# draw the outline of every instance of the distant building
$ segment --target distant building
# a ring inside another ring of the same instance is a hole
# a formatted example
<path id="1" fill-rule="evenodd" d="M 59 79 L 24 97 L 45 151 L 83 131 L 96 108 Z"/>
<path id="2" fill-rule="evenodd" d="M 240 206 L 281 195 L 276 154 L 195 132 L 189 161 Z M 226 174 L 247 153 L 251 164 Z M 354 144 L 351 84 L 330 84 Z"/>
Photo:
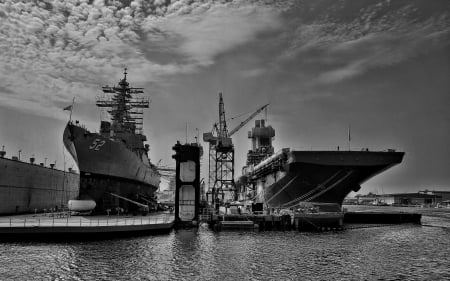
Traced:
<path id="1" fill-rule="evenodd" d="M 435 193 L 437 192 L 431 193 L 418 192 L 416 193 L 403 193 L 387 194 L 379 195 L 370 193 L 366 195 L 357 195 L 355 196 L 357 204 L 364 205 L 414 205 L 431 206 L 435 206 L 442 203 L 444 197 L 440 194 Z M 450 192 L 448 194 L 450 197 Z"/>
<path id="2" fill-rule="evenodd" d="M 442 201 L 445 201 L 450 200 L 450 191 L 439 191 L 424 189 L 426 190 L 420 191 L 418 192 L 422 194 L 435 195 L 440 196 L 442 197 Z"/>
<path id="3" fill-rule="evenodd" d="M 423 194 L 425 193 L 407 193 L 387 194 L 381 196 L 385 203 L 389 205 L 426 205 L 430 206 L 432 205 L 436 205 L 442 202 L 442 196 L 433 194 Z"/>
<path id="4" fill-rule="evenodd" d="M 175 191 L 173 190 L 166 190 L 158 192 L 157 193 L 158 203 L 168 205 L 173 205 L 175 200 Z"/>
<path id="5" fill-rule="evenodd" d="M 167 190 L 158 191 L 156 194 L 157 194 L 158 202 L 159 203 L 167 205 L 173 205 L 175 200 L 175 189 L 176 181 L 174 176 L 170 178 Z"/>

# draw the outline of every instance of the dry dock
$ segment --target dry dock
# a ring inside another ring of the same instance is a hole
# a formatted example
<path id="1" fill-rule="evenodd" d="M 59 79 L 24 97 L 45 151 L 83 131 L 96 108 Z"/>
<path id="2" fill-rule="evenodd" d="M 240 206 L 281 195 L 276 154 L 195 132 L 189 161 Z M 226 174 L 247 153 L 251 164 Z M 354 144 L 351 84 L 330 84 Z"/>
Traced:
<path id="1" fill-rule="evenodd" d="M 100 238 L 153 233 L 161 233 L 168 232 L 174 227 L 174 215 L 167 213 L 158 213 L 145 216 L 69 216 L 59 213 L 60 214 L 4 216 L 0 217 L 0 237 L 7 238 L 24 238 L 28 239 L 53 238 L 67 239 L 72 238 Z"/>

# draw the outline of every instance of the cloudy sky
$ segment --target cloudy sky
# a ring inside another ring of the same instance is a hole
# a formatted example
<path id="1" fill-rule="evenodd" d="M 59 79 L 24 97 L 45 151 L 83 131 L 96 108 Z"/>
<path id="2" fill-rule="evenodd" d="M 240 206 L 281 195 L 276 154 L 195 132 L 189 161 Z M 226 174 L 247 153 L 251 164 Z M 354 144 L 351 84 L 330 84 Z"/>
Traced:
<path id="1" fill-rule="evenodd" d="M 185 141 L 185 127 L 188 123 L 188 141 L 194 141 L 197 127 L 201 133 L 209 131 L 218 119 L 218 93 L 223 91 L 227 118 L 253 111 L 265 103 L 270 103 L 266 118 L 276 131 L 275 150 L 285 147 L 301 149 L 347 147 L 347 126 L 351 126 L 352 147 L 379 149 L 393 148 L 407 152 L 403 163 L 365 183 L 361 192 L 413 192 L 425 188 L 450 190 L 450 2 L 446 0 L 397 0 L 393 1 L 343 0 L 278 1 L 262 0 L 232 1 L 156 0 L 34 1 L 0 0 L 0 145 L 4 145 L 8 156 L 17 155 L 20 148 L 22 158 L 36 157 L 40 163 L 57 161 L 58 167 L 74 165 L 67 153 L 63 153 L 62 133 L 69 116 L 61 109 L 76 100 L 73 117 L 93 130 L 98 130 L 100 114 L 95 105 L 95 97 L 100 94 L 102 85 L 117 83 L 122 76 L 123 66 L 128 66 L 129 80 L 134 87 L 144 87 L 152 102 L 145 114 L 144 129 L 151 146 L 151 161 L 173 166 L 171 146 L 178 140 Z M 244 163 L 250 145 L 246 135 L 251 123 L 234 135 L 237 172 Z M 240 123 L 245 116 L 228 121 L 230 129 Z M 207 155 L 204 155 L 204 172 L 207 167 Z"/>

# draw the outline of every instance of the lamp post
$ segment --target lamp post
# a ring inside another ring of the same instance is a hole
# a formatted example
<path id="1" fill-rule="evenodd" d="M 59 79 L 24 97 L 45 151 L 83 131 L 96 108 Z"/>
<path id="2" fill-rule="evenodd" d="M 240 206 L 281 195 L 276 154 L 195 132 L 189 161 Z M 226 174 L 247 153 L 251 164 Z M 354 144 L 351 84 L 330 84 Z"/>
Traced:
<path id="1" fill-rule="evenodd" d="M 18 158 L 20 161 L 21 151 L 23 150 L 19 149 L 18 154 Z"/>

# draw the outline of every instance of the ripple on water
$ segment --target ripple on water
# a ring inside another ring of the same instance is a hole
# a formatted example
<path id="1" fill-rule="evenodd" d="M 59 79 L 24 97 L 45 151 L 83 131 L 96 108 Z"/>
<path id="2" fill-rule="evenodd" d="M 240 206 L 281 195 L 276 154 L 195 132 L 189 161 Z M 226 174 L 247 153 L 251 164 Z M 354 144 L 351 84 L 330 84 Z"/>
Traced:
<path id="1" fill-rule="evenodd" d="M 261 280 L 439 280 L 450 279 L 448 252 L 450 246 L 449 229 L 408 225 L 401 226 L 358 229 L 334 233 L 262 232 L 224 232 L 216 233 L 202 227 L 197 230 L 184 230 L 174 231 L 167 235 L 140 237 L 102 241 L 94 241 L 62 243 L 0 243 L 0 276 L 6 280 Z"/>

